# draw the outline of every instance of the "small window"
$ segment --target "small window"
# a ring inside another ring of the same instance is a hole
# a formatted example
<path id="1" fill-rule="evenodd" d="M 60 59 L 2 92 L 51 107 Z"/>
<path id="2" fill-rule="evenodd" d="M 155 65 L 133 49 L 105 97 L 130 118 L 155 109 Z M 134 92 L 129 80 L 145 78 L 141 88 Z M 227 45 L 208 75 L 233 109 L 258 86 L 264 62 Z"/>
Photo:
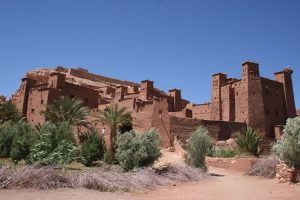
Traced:
<path id="1" fill-rule="evenodd" d="M 159 110 L 159 114 L 162 114 L 163 112 L 160 108 Z"/>
<path id="2" fill-rule="evenodd" d="M 44 102 L 44 100 L 41 100 L 41 104 L 45 103 Z"/>
<path id="3" fill-rule="evenodd" d="M 35 109 L 31 109 L 31 113 L 34 113 L 35 111 Z"/>
<path id="4" fill-rule="evenodd" d="M 277 115 L 279 114 L 277 110 L 275 113 L 276 116 L 279 116 Z"/>
<path id="5" fill-rule="evenodd" d="M 268 108 L 266 111 L 267 116 L 268 115 L 270 114 L 270 110 Z"/>
<path id="6" fill-rule="evenodd" d="M 238 96 L 238 92 L 236 92 L 236 96 Z"/>

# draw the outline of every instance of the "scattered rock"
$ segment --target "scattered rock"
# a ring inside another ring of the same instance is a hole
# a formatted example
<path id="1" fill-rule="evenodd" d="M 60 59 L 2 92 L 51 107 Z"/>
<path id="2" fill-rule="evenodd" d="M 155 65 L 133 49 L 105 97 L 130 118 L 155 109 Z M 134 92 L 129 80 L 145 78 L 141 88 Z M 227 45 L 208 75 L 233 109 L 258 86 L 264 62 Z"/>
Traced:
<path id="1" fill-rule="evenodd" d="M 225 141 L 217 141 L 215 144 L 215 150 L 235 150 L 239 147 L 238 146 L 233 138 L 231 138 Z"/>
<path id="2" fill-rule="evenodd" d="M 171 147 L 169 147 L 165 150 L 168 152 L 175 152 L 175 147 L 173 146 Z"/>
<path id="3" fill-rule="evenodd" d="M 286 163 L 281 162 L 276 166 L 276 177 L 279 181 L 280 183 L 291 182 L 295 183 L 300 181 L 300 169 L 290 168 L 285 164 Z"/>
<path id="4" fill-rule="evenodd" d="M 152 169 L 157 173 L 160 174 L 164 172 L 168 171 L 169 167 L 170 169 L 171 163 L 164 161 L 161 162 L 157 162 L 153 165 Z"/>

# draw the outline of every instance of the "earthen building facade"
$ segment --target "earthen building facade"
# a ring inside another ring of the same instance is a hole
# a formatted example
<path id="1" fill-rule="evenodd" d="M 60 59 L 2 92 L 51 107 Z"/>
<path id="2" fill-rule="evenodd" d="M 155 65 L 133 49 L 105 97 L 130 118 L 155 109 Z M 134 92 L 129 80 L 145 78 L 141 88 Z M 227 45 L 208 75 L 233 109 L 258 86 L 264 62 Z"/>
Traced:
<path id="1" fill-rule="evenodd" d="M 61 67 L 53 69 L 38 69 L 27 73 L 26 77 L 22 79 L 21 87 L 11 98 L 19 111 L 26 117 L 27 121 L 34 125 L 46 123 L 42 113 L 46 110 L 47 106 L 57 100 L 60 96 L 75 97 L 81 99 L 86 106 L 92 109 L 91 122 L 98 115 L 100 110 L 111 104 L 117 104 L 126 108 L 132 112 L 133 118 L 133 128 L 138 131 L 144 131 L 153 127 L 158 128 L 163 146 L 171 146 L 175 137 L 184 142 L 196 128 L 197 126 L 202 125 L 207 127 L 211 135 L 218 139 L 228 139 L 232 133 L 250 126 L 259 130 L 263 138 L 274 138 L 276 127 L 283 125 L 287 118 L 296 116 L 296 111 L 294 99 L 292 80 L 292 70 L 288 68 L 274 74 L 274 81 L 260 76 L 259 65 L 253 62 L 244 62 L 242 66 L 242 79 L 228 78 L 226 74 L 220 73 L 212 75 L 211 102 L 202 104 L 193 104 L 182 98 L 180 89 L 171 89 L 166 93 L 154 87 L 154 81 L 146 80 L 136 83 L 114 79 L 90 73 L 84 69 L 68 69 Z M 99 131 L 106 125 L 99 123 L 93 123 Z"/>

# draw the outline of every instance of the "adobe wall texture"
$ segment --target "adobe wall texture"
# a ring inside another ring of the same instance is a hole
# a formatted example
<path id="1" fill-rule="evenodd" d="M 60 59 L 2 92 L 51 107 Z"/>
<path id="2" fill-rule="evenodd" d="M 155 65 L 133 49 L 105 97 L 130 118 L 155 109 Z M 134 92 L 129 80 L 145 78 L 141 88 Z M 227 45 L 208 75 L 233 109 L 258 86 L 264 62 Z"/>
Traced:
<path id="1" fill-rule="evenodd" d="M 198 119 L 210 120 L 211 118 L 210 108 L 211 104 L 209 103 L 205 104 L 193 105 L 188 105 L 187 108 L 191 109 L 192 113 L 192 117 Z"/>
<path id="2" fill-rule="evenodd" d="M 275 126 L 285 124 L 287 117 L 296 117 L 292 80 L 292 70 L 288 68 L 280 72 L 275 73 L 275 80 L 266 79 L 260 76 L 259 67 L 258 63 L 246 62 L 242 66 L 242 77 L 240 80 L 232 78 L 227 78 L 227 75 L 222 73 L 214 74 L 212 80 L 211 103 L 206 106 L 192 106 L 193 118 L 201 119 L 216 120 L 247 123 L 247 125 L 259 130 L 262 137 L 275 138 Z"/>
<path id="3" fill-rule="evenodd" d="M 186 141 L 197 128 L 197 127 L 202 126 L 206 127 L 208 129 L 209 133 L 214 139 L 219 140 L 226 140 L 230 138 L 234 132 L 238 132 L 237 131 L 246 129 L 247 125 L 246 123 L 232 122 L 221 121 L 205 120 L 182 118 L 171 116 L 170 119 L 170 130 L 171 134 L 182 142 L 185 143 Z"/>

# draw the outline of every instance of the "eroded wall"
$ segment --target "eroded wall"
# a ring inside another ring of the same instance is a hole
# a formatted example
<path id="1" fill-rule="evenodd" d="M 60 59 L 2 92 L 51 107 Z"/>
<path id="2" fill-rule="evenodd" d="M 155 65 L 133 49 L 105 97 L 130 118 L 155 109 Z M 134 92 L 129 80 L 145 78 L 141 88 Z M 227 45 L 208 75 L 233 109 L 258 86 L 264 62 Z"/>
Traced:
<path id="1" fill-rule="evenodd" d="M 181 142 L 185 143 L 187 139 L 189 139 L 192 134 L 197 128 L 197 127 L 202 126 L 207 127 L 208 130 L 210 135 L 217 140 L 225 140 L 230 138 L 232 134 L 233 133 L 239 130 L 244 130 L 248 126 L 244 123 L 232 122 L 221 121 L 203 120 L 194 119 L 182 118 L 171 116 L 170 119 L 170 131 L 173 136 L 177 137 Z"/>

